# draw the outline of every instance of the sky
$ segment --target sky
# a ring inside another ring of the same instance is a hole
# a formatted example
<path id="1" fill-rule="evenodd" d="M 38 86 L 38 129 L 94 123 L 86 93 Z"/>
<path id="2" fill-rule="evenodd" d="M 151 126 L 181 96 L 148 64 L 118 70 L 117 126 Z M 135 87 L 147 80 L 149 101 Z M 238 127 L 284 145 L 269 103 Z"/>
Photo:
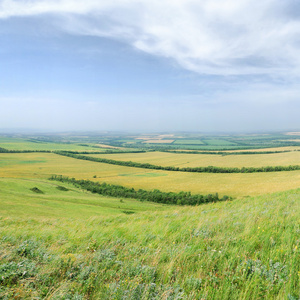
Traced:
<path id="1" fill-rule="evenodd" d="M 250 132 L 300 130 L 300 0 L 153 0 L 149 1 L 135 0 L 0 0 L 0 129 L 33 129 L 43 131 L 151 131 L 155 132 L 178 131 L 219 132 Z"/>

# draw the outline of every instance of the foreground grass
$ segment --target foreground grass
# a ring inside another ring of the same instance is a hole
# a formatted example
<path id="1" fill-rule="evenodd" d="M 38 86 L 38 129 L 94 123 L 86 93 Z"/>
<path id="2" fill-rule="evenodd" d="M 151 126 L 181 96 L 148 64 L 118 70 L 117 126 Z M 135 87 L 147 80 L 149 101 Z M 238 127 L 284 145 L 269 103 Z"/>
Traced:
<path id="1" fill-rule="evenodd" d="M 39 188 L 45 190 L 45 194 L 35 194 L 32 206 L 37 201 L 44 201 L 47 194 L 55 199 L 60 196 L 61 200 L 48 216 L 43 210 L 32 210 L 29 197 L 24 196 L 28 210 L 21 218 L 13 210 L 23 211 L 21 192 L 27 190 L 29 186 L 16 180 L 13 184 L 18 185 L 19 195 L 13 194 L 15 206 L 0 210 L 0 299 L 31 299 L 35 298 L 50 299 L 298 299 L 300 287 L 300 223 L 300 189 L 277 194 L 213 204 L 202 205 L 198 207 L 157 207 L 150 211 L 140 211 L 130 215 L 122 213 L 115 215 L 107 211 L 97 216 L 98 209 L 94 206 L 95 215 L 88 213 L 80 215 L 83 198 L 78 204 L 78 210 L 72 210 L 67 214 L 65 205 L 69 203 L 64 192 L 60 191 L 51 193 L 52 188 L 43 183 Z M 7 182 L 4 189 L 8 195 L 11 189 Z M 91 201 L 92 195 L 86 193 L 87 201 Z M 110 203 L 111 198 L 101 201 Z M 71 193 L 83 193 L 75 190 Z"/>

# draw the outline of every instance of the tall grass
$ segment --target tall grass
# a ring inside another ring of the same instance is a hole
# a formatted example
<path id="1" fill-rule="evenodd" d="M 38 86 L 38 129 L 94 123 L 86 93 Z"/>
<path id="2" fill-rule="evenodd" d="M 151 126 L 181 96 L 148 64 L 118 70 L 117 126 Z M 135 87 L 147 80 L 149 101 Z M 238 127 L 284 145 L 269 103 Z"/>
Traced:
<path id="1" fill-rule="evenodd" d="M 43 299 L 284 299 L 298 299 L 300 287 L 300 221 L 300 189 L 289 192 L 234 201 L 203 205 L 198 207 L 170 207 L 162 211 L 140 212 L 129 215 L 125 214 L 94 217 L 79 216 L 66 218 L 63 209 L 60 213 L 58 205 L 56 217 L 46 217 L 42 213 L 20 218 L 10 216 L 10 212 L 1 213 L 0 226 L 0 299 L 30 299 L 39 297 Z M 35 194 L 42 199 L 45 195 Z"/>

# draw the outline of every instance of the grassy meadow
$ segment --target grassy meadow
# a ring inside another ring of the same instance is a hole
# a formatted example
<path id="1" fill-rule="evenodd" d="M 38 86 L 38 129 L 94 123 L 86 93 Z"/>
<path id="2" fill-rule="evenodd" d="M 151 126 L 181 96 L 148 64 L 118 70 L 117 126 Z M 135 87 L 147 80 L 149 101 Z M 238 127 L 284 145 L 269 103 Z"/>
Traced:
<path id="1" fill-rule="evenodd" d="M 142 202 L 131 199 L 127 199 L 99 196 L 62 183 L 57 183 L 48 180 L 34 179 L 28 179 L 0 178 L 1 202 L 1 215 L 26 218 L 36 216 L 48 218 L 56 217 L 73 218 L 89 218 L 95 216 L 100 216 L 115 215 L 129 212 L 133 214 L 137 212 L 159 210 L 164 209 L 165 206 L 149 202 Z M 36 193 L 30 189 L 37 187 L 42 193 Z"/>
<path id="2" fill-rule="evenodd" d="M 159 300 L 182 299 L 220 300 L 227 299 L 278 299 L 299 300 L 300 294 L 300 171 L 226 174 L 173 172 L 136 168 L 80 160 L 51 153 L 0 153 L 0 299 L 55 299 L 68 300 L 111 299 L 155 299 Z M 128 160 L 168 166 L 224 166 L 233 167 L 299 164 L 299 152 L 295 151 L 283 153 L 243 155 L 231 155 L 177 154 L 154 151 L 145 153 L 100 154 L 96 156 L 118 160 Z M 231 201 L 203 204 L 195 207 L 167 205 L 125 198 L 116 198 L 94 194 L 70 184 L 47 180 L 55 174 L 149 190 L 157 189 L 168 192 L 188 191 L 199 194 L 217 193 L 234 197 Z M 96 150 L 89 146 L 79 146 L 96 143 L 110 147 L 119 147 L 115 137 L 105 136 L 106 144 L 99 137 L 70 138 L 70 143 L 50 142 L 48 146 L 15 138 L 0 137 L 0 147 L 17 150 L 68 150 L 77 151 Z M 203 137 L 189 135 L 181 138 L 201 141 L 211 140 L 217 145 L 216 137 Z M 60 149 L 57 145 L 69 145 L 73 149 Z M 169 135 L 160 135 L 159 139 L 171 139 Z M 128 142 L 138 137 L 122 138 Z M 220 145 L 231 138 L 221 138 Z M 285 146 L 274 151 L 287 150 Z M 182 137 L 174 135 L 174 141 Z M 232 143 L 239 142 L 237 136 Z M 76 146 L 86 148 L 79 150 Z"/>

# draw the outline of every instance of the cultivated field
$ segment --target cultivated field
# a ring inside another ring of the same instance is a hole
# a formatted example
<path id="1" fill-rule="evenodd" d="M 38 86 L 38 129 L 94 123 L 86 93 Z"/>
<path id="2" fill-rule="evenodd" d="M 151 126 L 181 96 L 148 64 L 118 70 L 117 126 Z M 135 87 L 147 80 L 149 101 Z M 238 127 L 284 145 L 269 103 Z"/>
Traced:
<path id="1" fill-rule="evenodd" d="M 36 216 L 46 218 L 56 218 L 61 217 L 66 219 L 73 218 L 81 218 L 83 219 L 98 216 L 104 216 L 120 214 L 128 212 L 134 213 L 146 211 L 153 211 L 166 209 L 169 206 L 148 202 L 142 202 L 131 199 L 127 199 L 99 196 L 78 189 L 73 186 L 46 180 L 38 179 L 28 179 L 0 178 L 1 202 L 1 216 L 5 216 L 27 218 Z M 36 193 L 30 189 L 36 187 L 44 193 L 42 194 Z M 67 187 L 68 190 L 60 191 L 59 186 Z"/>
<path id="2" fill-rule="evenodd" d="M 150 190 L 157 189 L 168 192 L 173 191 L 177 192 L 184 191 L 190 191 L 193 193 L 206 194 L 218 192 L 221 195 L 227 195 L 235 197 L 253 195 L 258 195 L 296 188 L 300 186 L 300 171 L 262 173 L 240 174 L 187 173 L 183 172 L 160 171 L 138 168 L 127 167 L 80 160 L 49 153 L 31 153 L 9 154 L 0 154 L 0 177 L 15 178 L 37 178 L 46 179 L 55 174 L 73 177 L 77 179 L 89 179 L 95 181 L 124 185 L 125 186 Z M 92 178 L 96 175 L 97 178 Z"/>
<path id="3" fill-rule="evenodd" d="M 140 135 L 133 135 L 129 136 L 119 135 L 109 135 L 103 137 L 103 143 L 114 146 L 125 147 L 160 149 L 203 150 L 207 151 L 210 150 L 221 150 L 258 149 L 282 147 L 300 147 L 299 136 L 292 134 L 288 136 L 284 133 L 263 134 L 225 135 L 219 135 L 215 136 L 193 133 L 182 133 L 183 134 L 160 135 L 162 134 Z"/>
<path id="4" fill-rule="evenodd" d="M 279 166 L 297 165 L 300 164 L 300 151 L 293 151 L 293 152 L 265 154 L 234 155 L 198 154 L 171 153 L 163 152 L 132 153 L 114 154 L 104 154 L 88 155 L 94 157 L 99 157 L 116 160 L 127 161 L 132 161 L 142 163 L 147 163 L 155 165 L 165 166 L 188 167 L 212 166 L 223 167 L 236 167 L 240 168 L 245 167 Z"/>

